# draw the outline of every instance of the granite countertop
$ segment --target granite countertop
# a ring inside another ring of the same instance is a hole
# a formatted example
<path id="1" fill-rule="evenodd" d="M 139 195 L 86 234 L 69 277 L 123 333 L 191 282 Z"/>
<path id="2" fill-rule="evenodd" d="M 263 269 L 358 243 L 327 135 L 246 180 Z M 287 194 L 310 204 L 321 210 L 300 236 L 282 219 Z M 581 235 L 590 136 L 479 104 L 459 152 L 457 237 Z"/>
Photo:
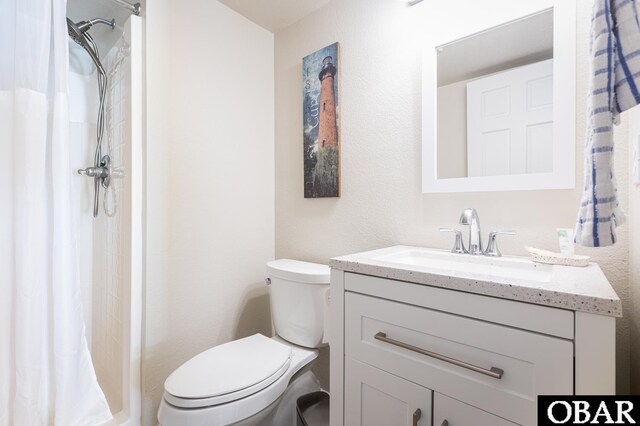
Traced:
<path id="1" fill-rule="evenodd" d="M 585 267 L 574 267 L 534 263 L 526 257 L 506 256 L 499 258 L 461 254 L 453 254 L 448 251 L 408 246 L 395 246 L 387 248 L 338 257 L 330 259 L 330 267 L 339 270 L 374 276 L 512 300 L 571 310 L 616 317 L 622 317 L 622 303 L 597 264 L 591 263 Z"/>

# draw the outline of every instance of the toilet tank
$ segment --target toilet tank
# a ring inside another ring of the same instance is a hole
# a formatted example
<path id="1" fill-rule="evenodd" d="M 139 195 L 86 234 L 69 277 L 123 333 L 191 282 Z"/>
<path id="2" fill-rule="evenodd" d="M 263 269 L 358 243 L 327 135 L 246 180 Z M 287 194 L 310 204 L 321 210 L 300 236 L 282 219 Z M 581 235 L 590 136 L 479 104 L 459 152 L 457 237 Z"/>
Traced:
<path id="1" fill-rule="evenodd" d="M 287 259 L 279 259 L 267 263 L 267 272 L 270 283 L 270 296 L 271 314 L 276 334 L 282 338 L 296 345 L 312 348 L 323 346 L 324 326 L 328 296 L 330 277 L 330 271 L 329 266 Z"/>

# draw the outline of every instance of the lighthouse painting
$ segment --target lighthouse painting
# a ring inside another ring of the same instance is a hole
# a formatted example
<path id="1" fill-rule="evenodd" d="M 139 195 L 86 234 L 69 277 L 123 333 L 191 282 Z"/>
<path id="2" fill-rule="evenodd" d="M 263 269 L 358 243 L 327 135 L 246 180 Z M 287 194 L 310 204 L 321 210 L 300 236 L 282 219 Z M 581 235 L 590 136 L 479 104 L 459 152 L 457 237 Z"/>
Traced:
<path id="1" fill-rule="evenodd" d="M 303 131 L 304 173 L 304 198 L 340 197 L 340 174 L 339 87 L 339 43 L 334 43 L 303 58 Z"/>

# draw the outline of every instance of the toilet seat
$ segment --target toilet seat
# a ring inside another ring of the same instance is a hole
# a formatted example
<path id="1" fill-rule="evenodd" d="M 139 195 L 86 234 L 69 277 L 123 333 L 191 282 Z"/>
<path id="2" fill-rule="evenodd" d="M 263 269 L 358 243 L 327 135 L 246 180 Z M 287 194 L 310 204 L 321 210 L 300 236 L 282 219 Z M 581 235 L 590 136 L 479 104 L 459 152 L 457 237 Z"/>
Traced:
<path id="1" fill-rule="evenodd" d="M 179 398 L 170 394 L 165 383 L 165 391 L 158 413 L 159 423 L 164 426 L 217 426 L 230 425 L 252 416 L 269 406 L 283 394 L 294 375 L 318 356 L 318 350 L 299 347 L 288 342 L 276 336 L 270 339 L 260 335 L 255 335 L 286 347 L 290 350 L 291 355 L 285 371 L 270 384 L 243 397 L 224 403 L 220 403 L 213 405 L 206 405 L 204 399 L 195 399 L 195 401 L 189 401 L 185 398 Z M 233 399 L 245 390 L 241 390 L 227 396 Z M 270 382 L 271 376 L 257 384 L 261 385 Z M 258 359 L 262 361 L 262 354 L 254 353 Z M 184 404 L 194 404 L 188 407 Z M 247 387 L 245 392 L 250 392 Z M 221 397 L 218 401 L 222 401 Z"/>
<path id="2" fill-rule="evenodd" d="M 259 334 L 248 337 L 217 346 L 201 353 L 185 363 L 171 374 L 165 383 L 165 399 L 174 406 L 185 408 L 197 408 L 223 404 L 249 396 L 270 386 L 287 371 L 291 363 L 292 351 L 291 347 Z"/>

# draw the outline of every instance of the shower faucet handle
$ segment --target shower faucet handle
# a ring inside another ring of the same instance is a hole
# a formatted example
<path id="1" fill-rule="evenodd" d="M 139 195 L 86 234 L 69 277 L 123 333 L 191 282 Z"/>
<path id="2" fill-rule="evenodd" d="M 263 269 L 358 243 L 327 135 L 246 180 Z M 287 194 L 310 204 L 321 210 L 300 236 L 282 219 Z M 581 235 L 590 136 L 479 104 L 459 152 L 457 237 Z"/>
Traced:
<path id="1" fill-rule="evenodd" d="M 109 155 L 104 155 L 101 160 L 99 165 L 77 170 L 78 174 L 100 179 L 103 187 L 107 188 L 109 185 L 110 178 L 112 174 L 111 165 L 111 159 Z"/>
<path id="2" fill-rule="evenodd" d="M 454 253 L 463 254 L 468 253 L 467 249 L 464 247 L 464 243 L 462 237 L 462 231 L 458 229 L 446 228 L 440 228 L 440 232 L 451 232 L 455 233 L 455 240 L 454 245 L 450 252 Z"/>
<path id="3" fill-rule="evenodd" d="M 100 178 L 104 178 L 108 176 L 108 174 L 107 170 L 103 167 L 88 167 L 85 169 L 78 169 L 78 174 L 87 176 L 88 177 Z"/>
<path id="4" fill-rule="evenodd" d="M 99 196 L 99 188 L 101 185 L 104 189 L 108 189 L 110 185 L 112 172 L 111 159 L 109 155 L 104 155 L 101 159 L 99 165 L 77 170 L 78 174 L 87 176 L 88 177 L 93 177 L 95 181 L 94 190 L 94 207 L 93 214 L 96 218 L 98 214 Z"/>

